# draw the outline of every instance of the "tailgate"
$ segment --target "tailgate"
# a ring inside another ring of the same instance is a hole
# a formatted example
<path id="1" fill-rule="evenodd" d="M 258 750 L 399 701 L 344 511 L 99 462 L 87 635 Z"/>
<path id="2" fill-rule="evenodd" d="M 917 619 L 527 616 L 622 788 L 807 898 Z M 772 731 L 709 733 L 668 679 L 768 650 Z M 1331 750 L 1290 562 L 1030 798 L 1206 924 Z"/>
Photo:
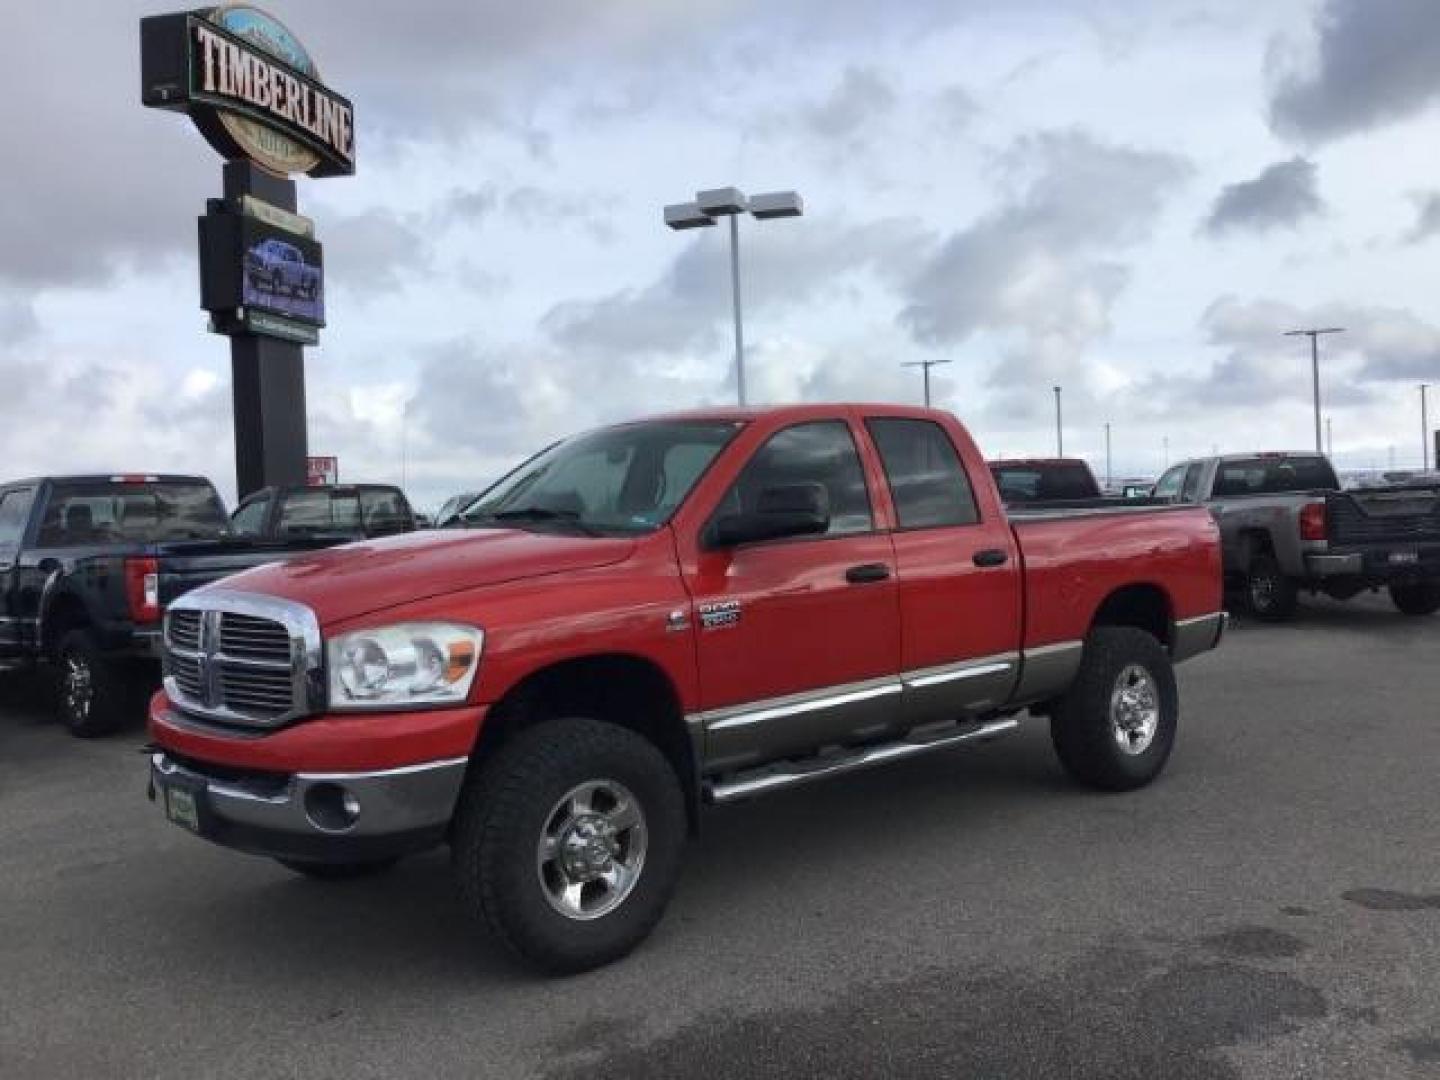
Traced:
<path id="1" fill-rule="evenodd" d="M 1383 544 L 1406 545 L 1440 543 L 1440 491 L 1428 488 L 1411 488 L 1329 493 L 1326 498 L 1329 539 L 1336 547 Z"/>
<path id="2" fill-rule="evenodd" d="M 253 567 L 288 558 L 302 553 L 301 549 L 272 547 L 239 543 L 227 543 L 210 550 L 193 550 L 182 553 L 176 552 L 163 553 L 160 557 L 160 601 L 162 608 L 191 590 Z"/>

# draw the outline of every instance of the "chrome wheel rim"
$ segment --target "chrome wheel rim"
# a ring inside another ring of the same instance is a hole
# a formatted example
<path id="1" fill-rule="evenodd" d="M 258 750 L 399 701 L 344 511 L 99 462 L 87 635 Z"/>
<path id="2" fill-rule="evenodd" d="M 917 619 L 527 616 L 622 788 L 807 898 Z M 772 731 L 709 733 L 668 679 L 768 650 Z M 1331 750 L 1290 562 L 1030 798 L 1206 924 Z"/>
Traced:
<path id="1" fill-rule="evenodd" d="M 631 791 L 618 782 L 609 779 L 588 781 L 573 788 L 555 803 L 545 820 L 537 849 L 537 872 L 543 893 L 553 909 L 566 918 L 583 921 L 599 918 L 615 910 L 633 892 L 642 872 L 648 844 L 648 831 L 643 809 Z"/>
<path id="2" fill-rule="evenodd" d="M 67 713 L 82 720 L 88 716 L 93 698 L 93 680 L 89 665 L 81 658 L 70 656 L 65 661 L 64 690 Z"/>
<path id="3" fill-rule="evenodd" d="M 1113 736 L 1120 749 L 1129 756 L 1143 754 L 1152 744 L 1159 726 L 1160 714 L 1159 695 L 1154 679 L 1145 667 L 1132 663 L 1122 670 L 1115 683 L 1110 702 L 1110 716 Z"/>

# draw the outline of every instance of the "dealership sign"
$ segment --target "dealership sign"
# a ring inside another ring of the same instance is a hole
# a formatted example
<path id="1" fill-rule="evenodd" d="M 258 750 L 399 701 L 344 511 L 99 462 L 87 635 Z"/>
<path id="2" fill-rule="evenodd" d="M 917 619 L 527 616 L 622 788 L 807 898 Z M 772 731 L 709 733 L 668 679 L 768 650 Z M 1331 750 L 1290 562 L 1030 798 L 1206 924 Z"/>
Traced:
<path id="1" fill-rule="evenodd" d="M 338 484 L 339 471 L 338 466 L 338 458 L 334 456 L 307 456 L 307 486 L 332 486 Z"/>
<path id="2" fill-rule="evenodd" d="M 201 10 L 141 19 L 142 101 L 144 105 L 187 112 L 214 148 L 228 160 L 249 159 L 280 175 L 303 173 L 315 176 L 350 175 L 355 169 L 354 118 L 350 101 L 324 85 L 308 52 L 282 23 L 259 9 L 242 3 Z"/>

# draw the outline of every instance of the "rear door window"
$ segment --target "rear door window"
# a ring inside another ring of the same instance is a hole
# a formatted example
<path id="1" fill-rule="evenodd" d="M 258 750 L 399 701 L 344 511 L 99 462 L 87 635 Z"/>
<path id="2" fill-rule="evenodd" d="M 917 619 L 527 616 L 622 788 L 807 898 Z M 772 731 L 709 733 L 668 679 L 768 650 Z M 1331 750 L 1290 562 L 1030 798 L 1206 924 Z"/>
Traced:
<path id="1" fill-rule="evenodd" d="M 891 491 L 900 527 L 906 529 L 976 524 L 979 516 L 971 485 L 952 442 L 942 427 L 932 421 L 896 418 L 874 418 L 865 422 L 880 456 Z"/>

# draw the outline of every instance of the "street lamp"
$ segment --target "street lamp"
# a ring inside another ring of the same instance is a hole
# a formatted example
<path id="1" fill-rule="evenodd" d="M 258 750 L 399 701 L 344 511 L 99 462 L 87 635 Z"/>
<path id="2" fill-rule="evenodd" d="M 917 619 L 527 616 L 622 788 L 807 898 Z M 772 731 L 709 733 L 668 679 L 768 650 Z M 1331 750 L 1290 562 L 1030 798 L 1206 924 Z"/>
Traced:
<path id="1" fill-rule="evenodd" d="M 1427 405 L 1427 394 L 1428 384 L 1421 383 L 1419 387 L 1421 424 L 1422 444 L 1422 471 L 1428 471 L 1430 467 L 1429 440 Z"/>
<path id="2" fill-rule="evenodd" d="M 1321 401 L 1318 362 L 1318 336 L 1345 332 L 1345 328 L 1330 327 L 1328 328 L 1298 329 L 1284 332 L 1282 336 L 1308 336 L 1311 340 L 1315 438 L 1315 448 L 1317 453 L 1323 452 L 1321 429 Z"/>
<path id="3" fill-rule="evenodd" d="M 1109 421 L 1104 424 L 1105 442 L 1106 480 L 1106 489 L 1108 490 L 1112 487 L 1112 483 L 1111 430 L 1112 425 Z"/>
<path id="4" fill-rule="evenodd" d="M 746 403 L 746 393 L 740 283 L 738 222 L 740 215 L 748 211 L 758 220 L 800 216 L 803 212 L 803 203 L 799 194 L 793 191 L 773 192 L 747 197 L 737 188 L 728 187 L 697 192 L 695 201 L 664 206 L 664 221 L 671 229 L 680 230 L 713 226 L 719 217 L 727 217 L 729 221 L 737 397 L 742 408 Z"/>
<path id="5" fill-rule="evenodd" d="M 1064 457 L 1061 396 L 1062 392 L 1062 387 L 1056 384 L 1053 388 L 1055 399 L 1055 412 L 1056 434 L 1057 457 Z"/>
<path id="6" fill-rule="evenodd" d="M 901 366 L 908 367 L 921 367 L 923 371 L 923 380 L 924 406 L 929 409 L 931 402 L 930 367 L 954 362 L 950 359 L 931 359 L 911 362 L 903 362 Z"/>

